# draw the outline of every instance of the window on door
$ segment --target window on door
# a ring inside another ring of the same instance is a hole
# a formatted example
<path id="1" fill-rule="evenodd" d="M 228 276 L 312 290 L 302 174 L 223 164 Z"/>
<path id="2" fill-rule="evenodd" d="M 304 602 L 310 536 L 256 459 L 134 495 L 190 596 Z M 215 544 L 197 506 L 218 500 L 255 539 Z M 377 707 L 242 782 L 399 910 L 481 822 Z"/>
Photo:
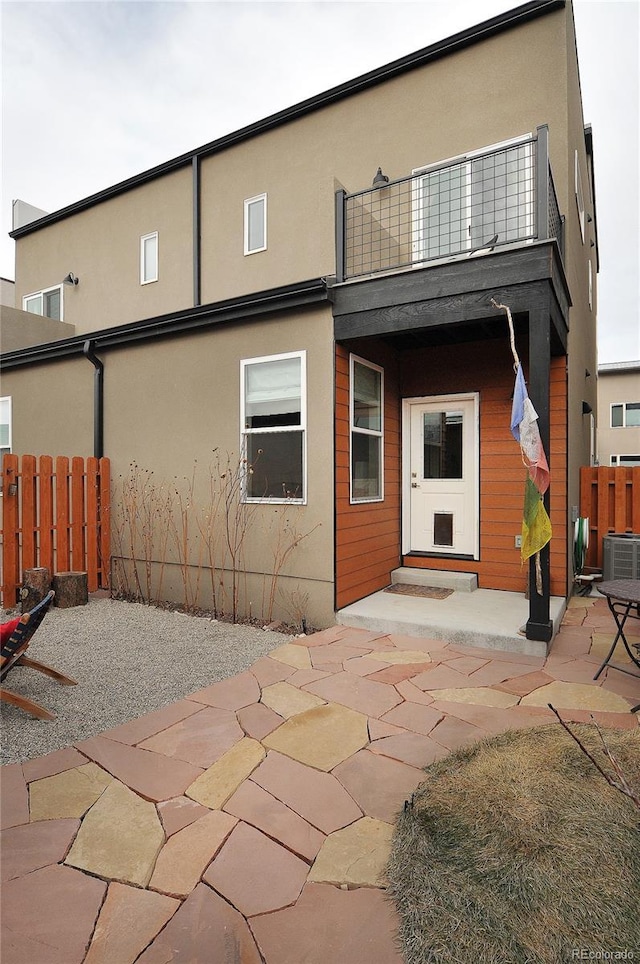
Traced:
<path id="1" fill-rule="evenodd" d="M 23 297 L 23 310 L 50 318 L 54 320 L 63 320 L 63 285 L 59 285 L 36 292 Z"/>
<path id="2" fill-rule="evenodd" d="M 351 502 L 381 501 L 383 497 L 383 384 L 384 376 L 383 369 L 351 354 L 350 359 L 350 474 Z"/>
<path id="3" fill-rule="evenodd" d="M 246 501 L 287 501 L 304 502 L 306 498 L 305 468 L 306 416 L 306 355 L 303 351 L 294 353 L 243 360 L 241 364 L 241 417 L 243 429 L 243 449 L 248 463 L 243 494 Z"/>
<path id="4" fill-rule="evenodd" d="M 414 206 L 414 254 L 417 261 L 458 254 L 481 248 L 489 242 L 501 244 L 526 240 L 534 236 L 534 199 L 535 173 L 533 140 L 520 140 L 515 143 L 511 142 L 500 149 L 501 145 L 442 164 L 431 170 L 416 171 Z"/>

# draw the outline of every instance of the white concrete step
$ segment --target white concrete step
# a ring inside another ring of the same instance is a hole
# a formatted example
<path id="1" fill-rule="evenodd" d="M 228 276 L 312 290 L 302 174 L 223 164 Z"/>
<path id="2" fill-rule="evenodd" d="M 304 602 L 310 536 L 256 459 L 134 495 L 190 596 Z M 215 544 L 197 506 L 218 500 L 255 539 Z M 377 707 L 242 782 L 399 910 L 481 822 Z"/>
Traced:
<path id="1" fill-rule="evenodd" d="M 461 592 L 472 592 L 478 589 L 477 574 L 462 572 L 437 570 L 408 567 L 401 567 L 394 570 L 391 574 L 392 585 L 398 583 L 421 586 L 429 586 L 439 588 L 446 588 Z"/>

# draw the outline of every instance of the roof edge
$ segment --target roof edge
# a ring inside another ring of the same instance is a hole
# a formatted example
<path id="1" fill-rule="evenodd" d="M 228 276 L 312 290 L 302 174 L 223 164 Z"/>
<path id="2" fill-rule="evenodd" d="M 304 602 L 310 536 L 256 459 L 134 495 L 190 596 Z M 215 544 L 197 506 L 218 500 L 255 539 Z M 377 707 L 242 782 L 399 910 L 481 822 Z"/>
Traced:
<path id="1" fill-rule="evenodd" d="M 84 345 L 90 341 L 93 352 L 121 347 L 131 343 L 172 336 L 191 331 L 207 328 L 217 324 L 238 322 L 278 311 L 285 311 L 324 303 L 330 300 L 326 278 L 317 278 L 248 295 L 140 320 L 123 325 L 80 334 L 56 341 L 14 350 L 0 355 L 0 368 L 5 371 L 28 365 L 57 360 L 83 354 Z"/>
<path id="2" fill-rule="evenodd" d="M 9 236 L 15 240 L 133 189 L 156 178 L 180 169 L 191 163 L 194 157 L 206 157 L 334 103 L 461 49 L 566 6 L 566 0 L 530 0 L 525 4 L 473 26 L 444 39 L 311 97 L 242 128 L 126 179 L 10 232 Z"/>

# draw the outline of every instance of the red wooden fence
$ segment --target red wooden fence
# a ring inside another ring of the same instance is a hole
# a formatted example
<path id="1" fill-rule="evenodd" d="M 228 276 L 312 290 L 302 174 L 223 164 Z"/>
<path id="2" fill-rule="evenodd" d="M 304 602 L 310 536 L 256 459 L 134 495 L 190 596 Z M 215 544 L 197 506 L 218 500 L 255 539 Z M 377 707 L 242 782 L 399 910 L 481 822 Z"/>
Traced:
<path id="1" fill-rule="evenodd" d="M 87 571 L 89 592 L 108 587 L 110 558 L 110 467 L 108 458 L 75 458 L 25 455 L 4 455 L 2 462 L 2 571 L 1 586 L 3 608 L 12 608 L 16 604 L 24 570 L 36 567 L 46 567 L 52 572 Z"/>
<path id="2" fill-rule="evenodd" d="M 603 537 L 612 532 L 621 533 L 640 533 L 640 467 L 583 467 L 581 471 L 580 502 L 580 515 L 589 519 L 590 535 L 586 564 L 590 567 L 603 568 Z"/>

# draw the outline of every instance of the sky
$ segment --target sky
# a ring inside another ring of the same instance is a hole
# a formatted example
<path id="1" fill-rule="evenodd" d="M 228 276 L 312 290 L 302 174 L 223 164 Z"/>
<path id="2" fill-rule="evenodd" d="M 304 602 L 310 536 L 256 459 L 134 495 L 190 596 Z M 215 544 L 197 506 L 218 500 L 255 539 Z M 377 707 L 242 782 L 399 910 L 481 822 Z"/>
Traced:
<path id="1" fill-rule="evenodd" d="M 9 237 L 12 199 L 18 198 L 51 212 L 336 85 L 519 5 L 516 0 L 424 0 L 384 2 L 328 0 L 232 0 L 58 0 L 1 0 L 0 11 L 2 66 L 2 191 L 0 213 L 0 277 L 14 279 L 14 244 Z M 598 328 L 599 363 L 640 359 L 640 199 L 639 195 L 640 105 L 640 0 L 573 0 L 585 121 L 593 126 L 600 264 Z"/>

